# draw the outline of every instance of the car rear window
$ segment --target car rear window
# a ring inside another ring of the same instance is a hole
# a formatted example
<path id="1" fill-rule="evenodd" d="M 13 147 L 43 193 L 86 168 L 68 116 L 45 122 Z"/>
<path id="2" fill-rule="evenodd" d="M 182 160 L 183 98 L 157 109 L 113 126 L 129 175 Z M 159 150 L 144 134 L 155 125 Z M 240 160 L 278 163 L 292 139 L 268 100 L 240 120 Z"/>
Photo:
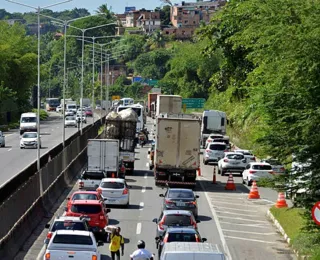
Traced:
<path id="1" fill-rule="evenodd" d="M 191 224 L 191 217 L 188 215 L 174 214 L 172 215 L 168 215 L 166 216 L 164 224 L 168 226 L 190 226 Z"/>
<path id="2" fill-rule="evenodd" d="M 97 195 L 93 194 L 75 194 L 72 198 L 72 200 L 97 200 L 97 198 L 98 200 Z"/>
<path id="3" fill-rule="evenodd" d="M 82 175 L 82 179 L 87 180 L 85 179 L 96 180 L 100 180 L 104 178 L 105 176 L 103 172 L 86 172 Z"/>
<path id="4" fill-rule="evenodd" d="M 63 234 L 59 234 L 55 236 L 53 240 L 53 243 L 60 244 L 68 244 L 85 245 L 93 245 L 93 242 L 90 236 L 76 235 L 69 235 Z"/>
<path id="5" fill-rule="evenodd" d="M 272 167 L 269 165 L 252 165 L 252 169 L 257 170 L 272 170 Z"/>
<path id="6" fill-rule="evenodd" d="M 125 185 L 123 184 L 125 183 L 115 182 L 102 182 L 101 185 L 102 188 L 117 189 L 123 189 Z"/>
<path id="7" fill-rule="evenodd" d="M 282 164 L 278 161 L 273 159 L 269 159 L 269 160 L 264 161 L 272 165 L 280 165 Z"/>
<path id="8" fill-rule="evenodd" d="M 218 144 L 211 144 L 209 147 L 210 150 L 215 150 L 222 151 L 226 150 L 226 145 Z"/>
<path id="9" fill-rule="evenodd" d="M 194 198 L 194 195 L 192 191 L 188 191 L 174 190 L 170 190 L 168 194 L 168 197 L 172 199 L 189 198 Z"/>
<path id="10" fill-rule="evenodd" d="M 167 242 L 197 242 L 196 239 L 196 235 L 193 233 L 171 233 L 168 235 L 168 239 Z"/>
<path id="11" fill-rule="evenodd" d="M 226 157 L 229 159 L 241 160 L 244 159 L 244 155 L 236 154 L 228 154 Z"/>
<path id="12" fill-rule="evenodd" d="M 59 221 L 54 223 L 51 231 L 54 232 L 58 230 L 81 230 L 86 231 L 87 229 L 84 223 L 82 222 L 63 221 L 62 221 Z"/>
<path id="13" fill-rule="evenodd" d="M 90 214 L 97 214 L 101 212 L 101 206 L 99 205 L 92 205 L 82 204 L 78 204 L 76 205 L 72 205 L 71 210 L 71 211 L 75 213 Z"/>

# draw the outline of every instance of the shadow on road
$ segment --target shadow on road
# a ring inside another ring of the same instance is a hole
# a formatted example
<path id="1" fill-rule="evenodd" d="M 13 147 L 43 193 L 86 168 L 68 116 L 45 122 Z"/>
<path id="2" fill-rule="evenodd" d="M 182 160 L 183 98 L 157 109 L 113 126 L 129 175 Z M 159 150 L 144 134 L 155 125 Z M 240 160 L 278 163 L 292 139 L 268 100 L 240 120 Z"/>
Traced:
<path id="1" fill-rule="evenodd" d="M 153 187 L 144 187 L 136 185 L 129 185 L 131 186 L 130 189 L 135 190 L 142 190 L 144 188 L 147 190 L 153 190 Z"/>
<path id="2" fill-rule="evenodd" d="M 118 220 L 114 219 L 109 219 L 109 225 L 116 225 L 120 223 Z"/>
<path id="3" fill-rule="evenodd" d="M 202 222 L 208 221 L 212 220 L 212 218 L 207 216 L 202 215 L 198 215 L 198 220 L 200 220 Z"/>
<path id="4" fill-rule="evenodd" d="M 126 177 L 126 182 L 138 182 L 136 180 L 132 179 L 127 179 Z"/>
<path id="5" fill-rule="evenodd" d="M 142 177 L 146 176 L 147 175 L 149 177 L 154 176 L 154 175 L 153 171 L 145 170 L 135 170 L 133 176 Z"/>
<path id="6" fill-rule="evenodd" d="M 204 180 L 198 180 L 197 183 L 197 185 L 195 189 L 196 192 L 211 192 L 226 193 L 230 194 L 235 193 L 249 193 L 250 189 L 244 185 L 243 184 L 235 183 L 236 189 L 237 190 L 226 190 L 225 187 L 226 183 L 217 182 L 216 184 L 212 184 L 214 183 L 212 181 Z"/>

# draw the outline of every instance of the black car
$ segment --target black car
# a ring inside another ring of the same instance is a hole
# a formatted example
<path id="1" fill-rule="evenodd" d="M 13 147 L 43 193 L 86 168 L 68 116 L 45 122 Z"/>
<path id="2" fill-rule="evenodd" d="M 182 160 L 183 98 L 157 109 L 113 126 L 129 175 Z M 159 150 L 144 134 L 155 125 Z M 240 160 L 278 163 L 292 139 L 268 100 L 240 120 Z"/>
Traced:
<path id="1" fill-rule="evenodd" d="M 171 188 L 167 190 L 165 194 L 161 194 L 158 196 L 163 197 L 164 197 L 162 209 L 165 210 L 187 210 L 192 212 L 195 218 L 199 217 L 198 216 L 198 211 L 197 198 L 199 198 L 199 196 L 194 194 L 192 190 L 190 189 L 175 188 Z"/>
<path id="2" fill-rule="evenodd" d="M 197 230 L 192 228 L 184 228 L 186 227 L 180 228 L 175 228 L 177 227 L 173 228 L 169 228 L 164 232 L 162 237 L 157 237 L 155 238 L 158 251 L 158 255 L 160 259 L 160 257 L 162 249 L 165 243 L 176 242 L 192 242 L 199 243 L 207 241 L 207 239 L 206 238 L 202 238 Z"/>

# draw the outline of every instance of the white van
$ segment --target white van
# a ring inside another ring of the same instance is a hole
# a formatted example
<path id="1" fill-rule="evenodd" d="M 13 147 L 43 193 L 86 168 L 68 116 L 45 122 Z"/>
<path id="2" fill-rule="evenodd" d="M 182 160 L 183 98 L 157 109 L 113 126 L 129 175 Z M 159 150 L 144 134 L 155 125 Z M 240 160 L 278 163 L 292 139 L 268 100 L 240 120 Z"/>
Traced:
<path id="1" fill-rule="evenodd" d="M 181 260 L 179 259 L 188 260 L 199 260 L 197 259 L 206 260 L 225 260 L 224 254 L 219 250 L 217 245 L 207 243 L 185 242 L 172 242 L 168 243 L 165 243 L 163 249 L 161 253 L 160 260 Z"/>
<path id="2" fill-rule="evenodd" d="M 77 107 L 76 103 L 67 103 L 66 108 L 66 110 L 70 110 L 70 111 L 74 112 L 74 116 L 77 112 Z"/>
<path id="3" fill-rule="evenodd" d="M 37 132 L 37 117 L 36 113 L 31 113 L 31 112 L 29 113 L 25 113 L 21 114 L 20 123 L 20 135 L 21 135 L 25 132 Z"/>

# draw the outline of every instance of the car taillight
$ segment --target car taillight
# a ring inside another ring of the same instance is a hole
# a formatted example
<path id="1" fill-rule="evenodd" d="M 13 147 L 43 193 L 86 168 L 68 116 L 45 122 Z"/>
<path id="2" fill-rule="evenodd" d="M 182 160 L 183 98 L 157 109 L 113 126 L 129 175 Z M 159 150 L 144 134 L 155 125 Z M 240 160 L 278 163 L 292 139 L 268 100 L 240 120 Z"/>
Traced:
<path id="1" fill-rule="evenodd" d="M 251 159 L 254 161 L 256 161 L 256 158 L 254 157 Z"/>
<path id="2" fill-rule="evenodd" d="M 166 235 L 163 240 L 163 243 L 167 243 L 168 241 L 168 235 Z"/>
<path id="3" fill-rule="evenodd" d="M 206 151 L 207 153 L 211 152 L 211 150 L 207 149 Z"/>
<path id="4" fill-rule="evenodd" d="M 166 173 L 164 172 L 158 172 L 158 175 L 166 175 Z"/>
<path id="5" fill-rule="evenodd" d="M 284 166 L 283 168 L 282 166 L 280 169 L 281 172 L 284 172 L 285 170 Z"/>
<path id="6" fill-rule="evenodd" d="M 83 188 L 84 186 L 84 182 L 79 182 L 79 188 Z"/>
<path id="7" fill-rule="evenodd" d="M 128 189 L 124 189 L 122 194 L 124 194 L 122 195 L 128 194 Z"/>
<path id="8" fill-rule="evenodd" d="M 197 242 L 201 242 L 198 235 L 195 235 L 196 241 Z"/>
<path id="9" fill-rule="evenodd" d="M 49 239 L 49 241 L 52 237 L 52 232 L 49 232 L 47 235 L 47 239 Z"/>
<path id="10" fill-rule="evenodd" d="M 196 222 L 192 220 L 191 222 L 193 227 L 196 229 L 197 227 L 197 223 Z"/>
<path id="11" fill-rule="evenodd" d="M 188 202 L 188 204 L 196 205 L 197 204 L 196 201 L 192 201 Z"/>
<path id="12" fill-rule="evenodd" d="M 45 259 L 48 260 L 50 260 L 50 253 L 46 253 L 45 255 Z"/>
<path id="13" fill-rule="evenodd" d="M 229 160 L 228 159 L 224 159 L 224 162 L 228 162 Z"/>
<path id="14" fill-rule="evenodd" d="M 225 151 L 224 149 L 224 152 L 228 152 L 227 148 Z"/>
<path id="15" fill-rule="evenodd" d="M 101 216 L 100 214 L 100 220 L 104 220 L 105 218 L 106 217 L 102 214 Z"/>
<path id="16" fill-rule="evenodd" d="M 125 167 L 123 166 L 121 166 L 120 170 L 122 173 L 125 172 Z"/>
<path id="17" fill-rule="evenodd" d="M 92 258 L 92 260 L 97 260 L 97 256 L 95 255 L 93 255 Z"/>
<path id="18" fill-rule="evenodd" d="M 165 200 L 165 204 L 173 204 L 174 202 L 169 200 Z"/>
<path id="19" fill-rule="evenodd" d="M 165 222 L 166 217 L 164 216 L 162 220 L 161 221 L 160 223 L 159 221 L 159 228 L 160 230 L 164 230 L 164 227 L 163 226 Z"/>
<path id="20" fill-rule="evenodd" d="M 207 140 L 207 142 L 212 142 L 212 140 Z"/>
<path id="21" fill-rule="evenodd" d="M 249 169 L 249 174 L 253 174 L 257 172 L 256 171 L 250 170 Z"/>

